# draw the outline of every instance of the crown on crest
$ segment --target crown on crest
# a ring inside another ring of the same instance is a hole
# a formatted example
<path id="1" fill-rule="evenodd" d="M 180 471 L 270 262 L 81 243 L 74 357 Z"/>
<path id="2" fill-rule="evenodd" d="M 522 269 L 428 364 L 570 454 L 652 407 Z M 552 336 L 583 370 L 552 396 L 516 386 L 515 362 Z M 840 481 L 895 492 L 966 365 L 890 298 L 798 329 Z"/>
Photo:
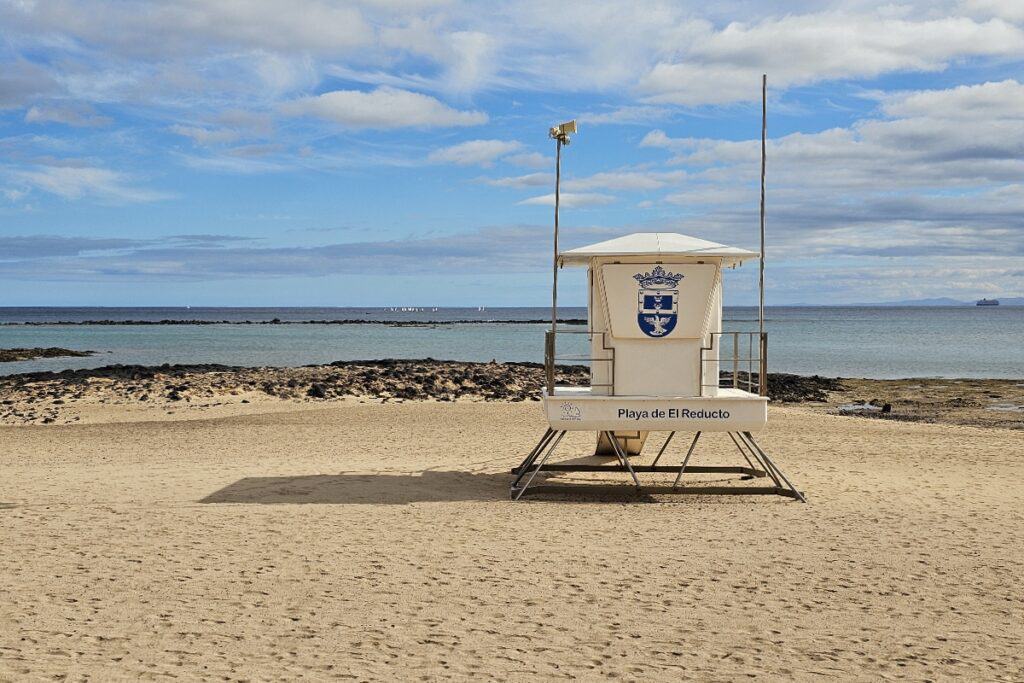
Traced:
<path id="1" fill-rule="evenodd" d="M 657 265 L 651 272 L 635 274 L 633 277 L 645 288 L 667 288 L 676 286 L 681 279 L 685 276 L 681 274 L 676 274 L 665 270 L 661 265 Z"/>

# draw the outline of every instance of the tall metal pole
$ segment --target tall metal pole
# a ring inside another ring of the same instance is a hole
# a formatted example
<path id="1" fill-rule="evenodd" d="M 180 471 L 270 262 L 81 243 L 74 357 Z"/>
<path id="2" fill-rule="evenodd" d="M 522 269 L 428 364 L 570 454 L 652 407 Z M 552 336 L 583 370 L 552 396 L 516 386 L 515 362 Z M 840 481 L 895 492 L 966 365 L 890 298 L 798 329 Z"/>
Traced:
<path id="1" fill-rule="evenodd" d="M 554 391 L 555 377 L 556 336 L 557 320 L 557 298 L 558 276 L 560 187 L 560 161 L 562 142 L 561 134 L 555 136 L 556 142 L 556 177 L 553 252 L 551 329 L 546 336 L 545 353 L 545 377 L 548 394 L 552 395 Z"/>
<path id="2" fill-rule="evenodd" d="M 561 136 L 556 137 L 556 174 L 555 197 L 554 228 L 553 251 L 553 275 L 552 298 L 552 322 L 551 329 L 554 336 L 557 323 L 557 298 L 559 231 L 560 184 L 560 161 L 562 142 Z"/>
<path id="3" fill-rule="evenodd" d="M 765 180 L 766 158 L 766 141 L 767 121 L 766 100 L 767 74 L 762 75 L 762 119 L 761 142 L 761 167 L 760 190 L 760 246 L 759 269 L 759 333 L 763 339 L 765 322 L 764 309 L 765 294 L 764 283 L 765 241 Z"/>
<path id="4" fill-rule="evenodd" d="M 551 330 L 546 334 L 545 357 L 547 387 L 550 396 L 554 390 L 554 369 L 556 350 L 557 322 L 557 299 L 559 256 L 559 231 L 561 151 L 563 144 L 569 144 L 569 134 L 577 131 L 576 121 L 572 120 L 553 127 L 549 131 L 549 137 L 556 140 L 556 170 L 554 228 L 552 269 L 552 295 Z"/>

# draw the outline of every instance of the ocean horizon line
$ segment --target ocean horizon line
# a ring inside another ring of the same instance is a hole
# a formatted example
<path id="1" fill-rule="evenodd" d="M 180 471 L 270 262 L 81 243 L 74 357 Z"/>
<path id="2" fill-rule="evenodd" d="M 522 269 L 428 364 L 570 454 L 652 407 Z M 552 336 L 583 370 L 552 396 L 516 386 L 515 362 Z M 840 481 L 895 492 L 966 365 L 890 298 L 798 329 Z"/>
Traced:
<path id="1" fill-rule="evenodd" d="M 238 311 L 251 310 L 348 310 L 402 312 L 430 312 L 436 310 L 496 311 L 513 310 L 551 310 L 551 305 L 485 305 L 395 304 L 368 306 L 326 305 L 144 305 L 26 305 L 0 305 L 0 311 L 39 310 L 230 310 Z M 883 307 L 888 308 L 953 308 L 976 307 L 976 301 L 968 301 L 945 303 L 930 303 L 923 300 L 902 302 L 812 303 L 793 303 L 765 304 L 765 308 L 819 308 L 830 309 Z M 1024 307 L 1024 297 L 1005 297 L 996 299 L 1002 307 Z M 723 308 L 759 308 L 756 303 L 724 304 Z M 587 309 L 586 304 L 558 305 L 558 310 Z"/>

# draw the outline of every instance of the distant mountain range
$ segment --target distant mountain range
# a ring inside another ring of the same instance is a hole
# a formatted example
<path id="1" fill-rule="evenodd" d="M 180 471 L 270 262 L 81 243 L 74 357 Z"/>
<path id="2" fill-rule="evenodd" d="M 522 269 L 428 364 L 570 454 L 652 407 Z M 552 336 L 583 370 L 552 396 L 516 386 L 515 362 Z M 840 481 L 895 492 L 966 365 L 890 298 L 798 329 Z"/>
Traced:
<path id="1" fill-rule="evenodd" d="M 917 307 L 928 307 L 975 306 L 977 300 L 964 301 L 945 297 L 931 298 L 895 301 L 848 304 L 854 306 Z M 1024 297 L 985 297 L 998 299 L 1000 306 L 1024 306 Z"/>

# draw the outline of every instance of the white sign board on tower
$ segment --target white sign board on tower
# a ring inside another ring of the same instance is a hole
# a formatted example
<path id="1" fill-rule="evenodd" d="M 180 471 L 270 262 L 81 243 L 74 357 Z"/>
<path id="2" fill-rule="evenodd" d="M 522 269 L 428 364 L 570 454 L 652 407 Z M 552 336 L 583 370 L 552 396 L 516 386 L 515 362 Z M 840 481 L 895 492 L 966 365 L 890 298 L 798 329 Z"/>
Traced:
<path id="1" fill-rule="evenodd" d="M 704 336 L 708 310 L 718 270 L 715 264 L 607 264 L 600 267 L 602 281 L 612 337 L 624 339 L 696 339 Z"/>

